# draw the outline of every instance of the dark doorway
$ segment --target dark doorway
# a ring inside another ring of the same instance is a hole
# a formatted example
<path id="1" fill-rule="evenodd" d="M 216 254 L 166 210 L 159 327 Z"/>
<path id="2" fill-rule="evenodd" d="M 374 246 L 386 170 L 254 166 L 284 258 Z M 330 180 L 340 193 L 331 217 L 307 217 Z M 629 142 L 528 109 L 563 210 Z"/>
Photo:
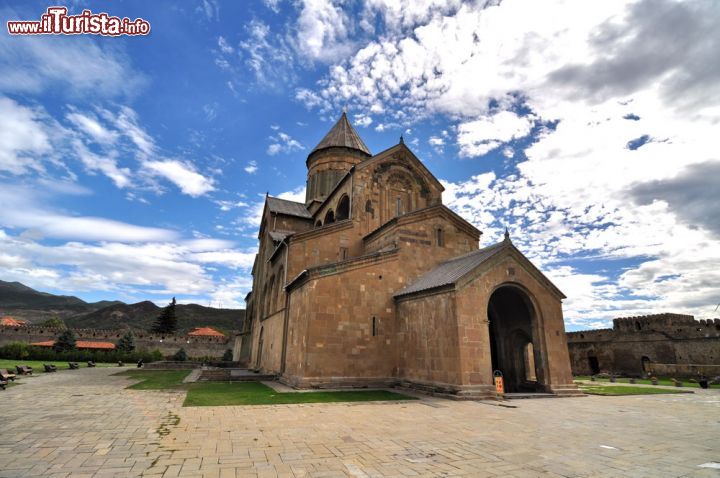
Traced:
<path id="1" fill-rule="evenodd" d="M 645 356 L 644 355 L 641 359 L 641 364 L 642 372 L 646 374 L 650 373 L 651 371 L 651 361 L 649 357 Z"/>
<path id="2" fill-rule="evenodd" d="M 526 293 L 520 289 L 512 286 L 503 286 L 496 290 L 491 296 L 488 307 L 488 316 L 490 323 L 491 358 L 493 371 L 498 370 L 503 373 L 505 388 L 505 393 L 540 392 L 544 391 L 539 347 L 533 333 L 534 309 Z"/>
<path id="3" fill-rule="evenodd" d="M 600 373 L 600 368 L 598 358 L 595 356 L 588 356 L 588 364 L 592 375 L 595 375 Z"/>

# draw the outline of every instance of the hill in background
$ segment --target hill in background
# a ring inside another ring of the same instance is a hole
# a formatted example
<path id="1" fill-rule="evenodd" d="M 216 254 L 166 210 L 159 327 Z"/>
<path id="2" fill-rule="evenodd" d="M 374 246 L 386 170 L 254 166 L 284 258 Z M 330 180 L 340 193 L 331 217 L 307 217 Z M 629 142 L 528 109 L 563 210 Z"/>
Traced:
<path id="1" fill-rule="evenodd" d="M 0 316 L 8 315 L 20 319 L 28 320 L 31 324 L 38 324 L 55 317 L 62 319 L 70 328 L 119 329 L 123 328 L 150 329 L 162 308 L 149 301 L 127 304 L 120 301 L 104 301 L 88 303 L 74 296 L 55 295 L 37 291 L 18 282 L 10 282 L 0 281 Z M 192 304 L 183 305 L 177 304 L 176 311 L 179 332 L 185 332 L 197 327 L 211 326 L 226 331 L 241 329 L 245 313 L 244 309 L 221 309 Z"/>

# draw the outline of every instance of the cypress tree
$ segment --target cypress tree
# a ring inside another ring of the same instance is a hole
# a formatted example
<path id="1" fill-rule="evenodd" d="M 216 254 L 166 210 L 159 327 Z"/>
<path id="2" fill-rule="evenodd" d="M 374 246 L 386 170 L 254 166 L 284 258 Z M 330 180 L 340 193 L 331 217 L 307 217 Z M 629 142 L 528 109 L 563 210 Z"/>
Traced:
<path id="1" fill-rule="evenodd" d="M 131 331 L 129 331 L 121 337 L 116 346 L 116 350 L 124 352 L 131 352 L 135 350 L 134 336 Z"/>
<path id="2" fill-rule="evenodd" d="M 153 332 L 164 334 L 171 334 L 175 332 L 177 328 L 177 320 L 175 307 L 176 305 L 176 300 L 173 296 L 171 303 L 165 307 L 157 318 L 152 328 Z"/>
<path id="3" fill-rule="evenodd" d="M 56 340 L 52 348 L 57 352 L 63 352 L 76 349 L 76 339 L 74 334 L 71 330 L 67 329 L 61 333 Z"/>

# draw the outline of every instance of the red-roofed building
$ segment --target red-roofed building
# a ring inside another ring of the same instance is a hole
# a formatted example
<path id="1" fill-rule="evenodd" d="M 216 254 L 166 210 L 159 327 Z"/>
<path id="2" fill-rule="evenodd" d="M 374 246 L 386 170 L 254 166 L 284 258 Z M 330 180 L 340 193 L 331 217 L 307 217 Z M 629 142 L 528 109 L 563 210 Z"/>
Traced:
<path id="1" fill-rule="evenodd" d="M 187 335 L 192 336 L 199 336 L 220 337 L 224 337 L 226 335 L 210 327 L 202 327 L 200 328 L 196 328 Z"/>
<path id="2" fill-rule="evenodd" d="M 109 342 L 87 341 L 76 341 L 76 347 L 79 349 L 102 350 L 113 350 L 116 348 L 115 344 Z M 49 341 L 35 342 L 30 344 L 30 345 L 42 347 L 52 347 L 55 343 L 54 339 Z"/>
<path id="3" fill-rule="evenodd" d="M 0 318 L 0 326 L 23 326 L 27 325 L 27 321 L 19 319 L 15 319 L 15 318 L 9 316 L 5 316 L 5 317 Z"/>

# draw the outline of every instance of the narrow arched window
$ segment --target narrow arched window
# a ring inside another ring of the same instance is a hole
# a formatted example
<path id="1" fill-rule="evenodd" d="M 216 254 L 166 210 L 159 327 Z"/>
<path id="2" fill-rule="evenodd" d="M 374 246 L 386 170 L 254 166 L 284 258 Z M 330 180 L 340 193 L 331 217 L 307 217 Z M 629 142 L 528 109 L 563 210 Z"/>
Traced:
<path id="1" fill-rule="evenodd" d="M 442 228 L 437 228 L 436 231 L 436 243 L 438 247 L 444 247 L 445 244 L 444 231 Z"/>
<path id="2" fill-rule="evenodd" d="M 333 210 L 329 210 L 326 214 L 325 216 L 324 223 L 325 225 L 330 224 L 335 222 L 335 218 Z"/>
<path id="3" fill-rule="evenodd" d="M 344 220 L 349 218 L 349 211 L 350 203 L 348 195 L 343 195 L 341 199 L 339 200 L 336 211 L 336 221 Z"/>
<path id="4" fill-rule="evenodd" d="M 317 220 L 316 224 L 315 222 L 315 227 L 322 227 L 322 222 L 321 220 Z"/>
<path id="5" fill-rule="evenodd" d="M 396 197 L 396 216 L 399 216 L 403 214 L 402 201 L 402 199 L 398 197 L 397 199 Z"/>

